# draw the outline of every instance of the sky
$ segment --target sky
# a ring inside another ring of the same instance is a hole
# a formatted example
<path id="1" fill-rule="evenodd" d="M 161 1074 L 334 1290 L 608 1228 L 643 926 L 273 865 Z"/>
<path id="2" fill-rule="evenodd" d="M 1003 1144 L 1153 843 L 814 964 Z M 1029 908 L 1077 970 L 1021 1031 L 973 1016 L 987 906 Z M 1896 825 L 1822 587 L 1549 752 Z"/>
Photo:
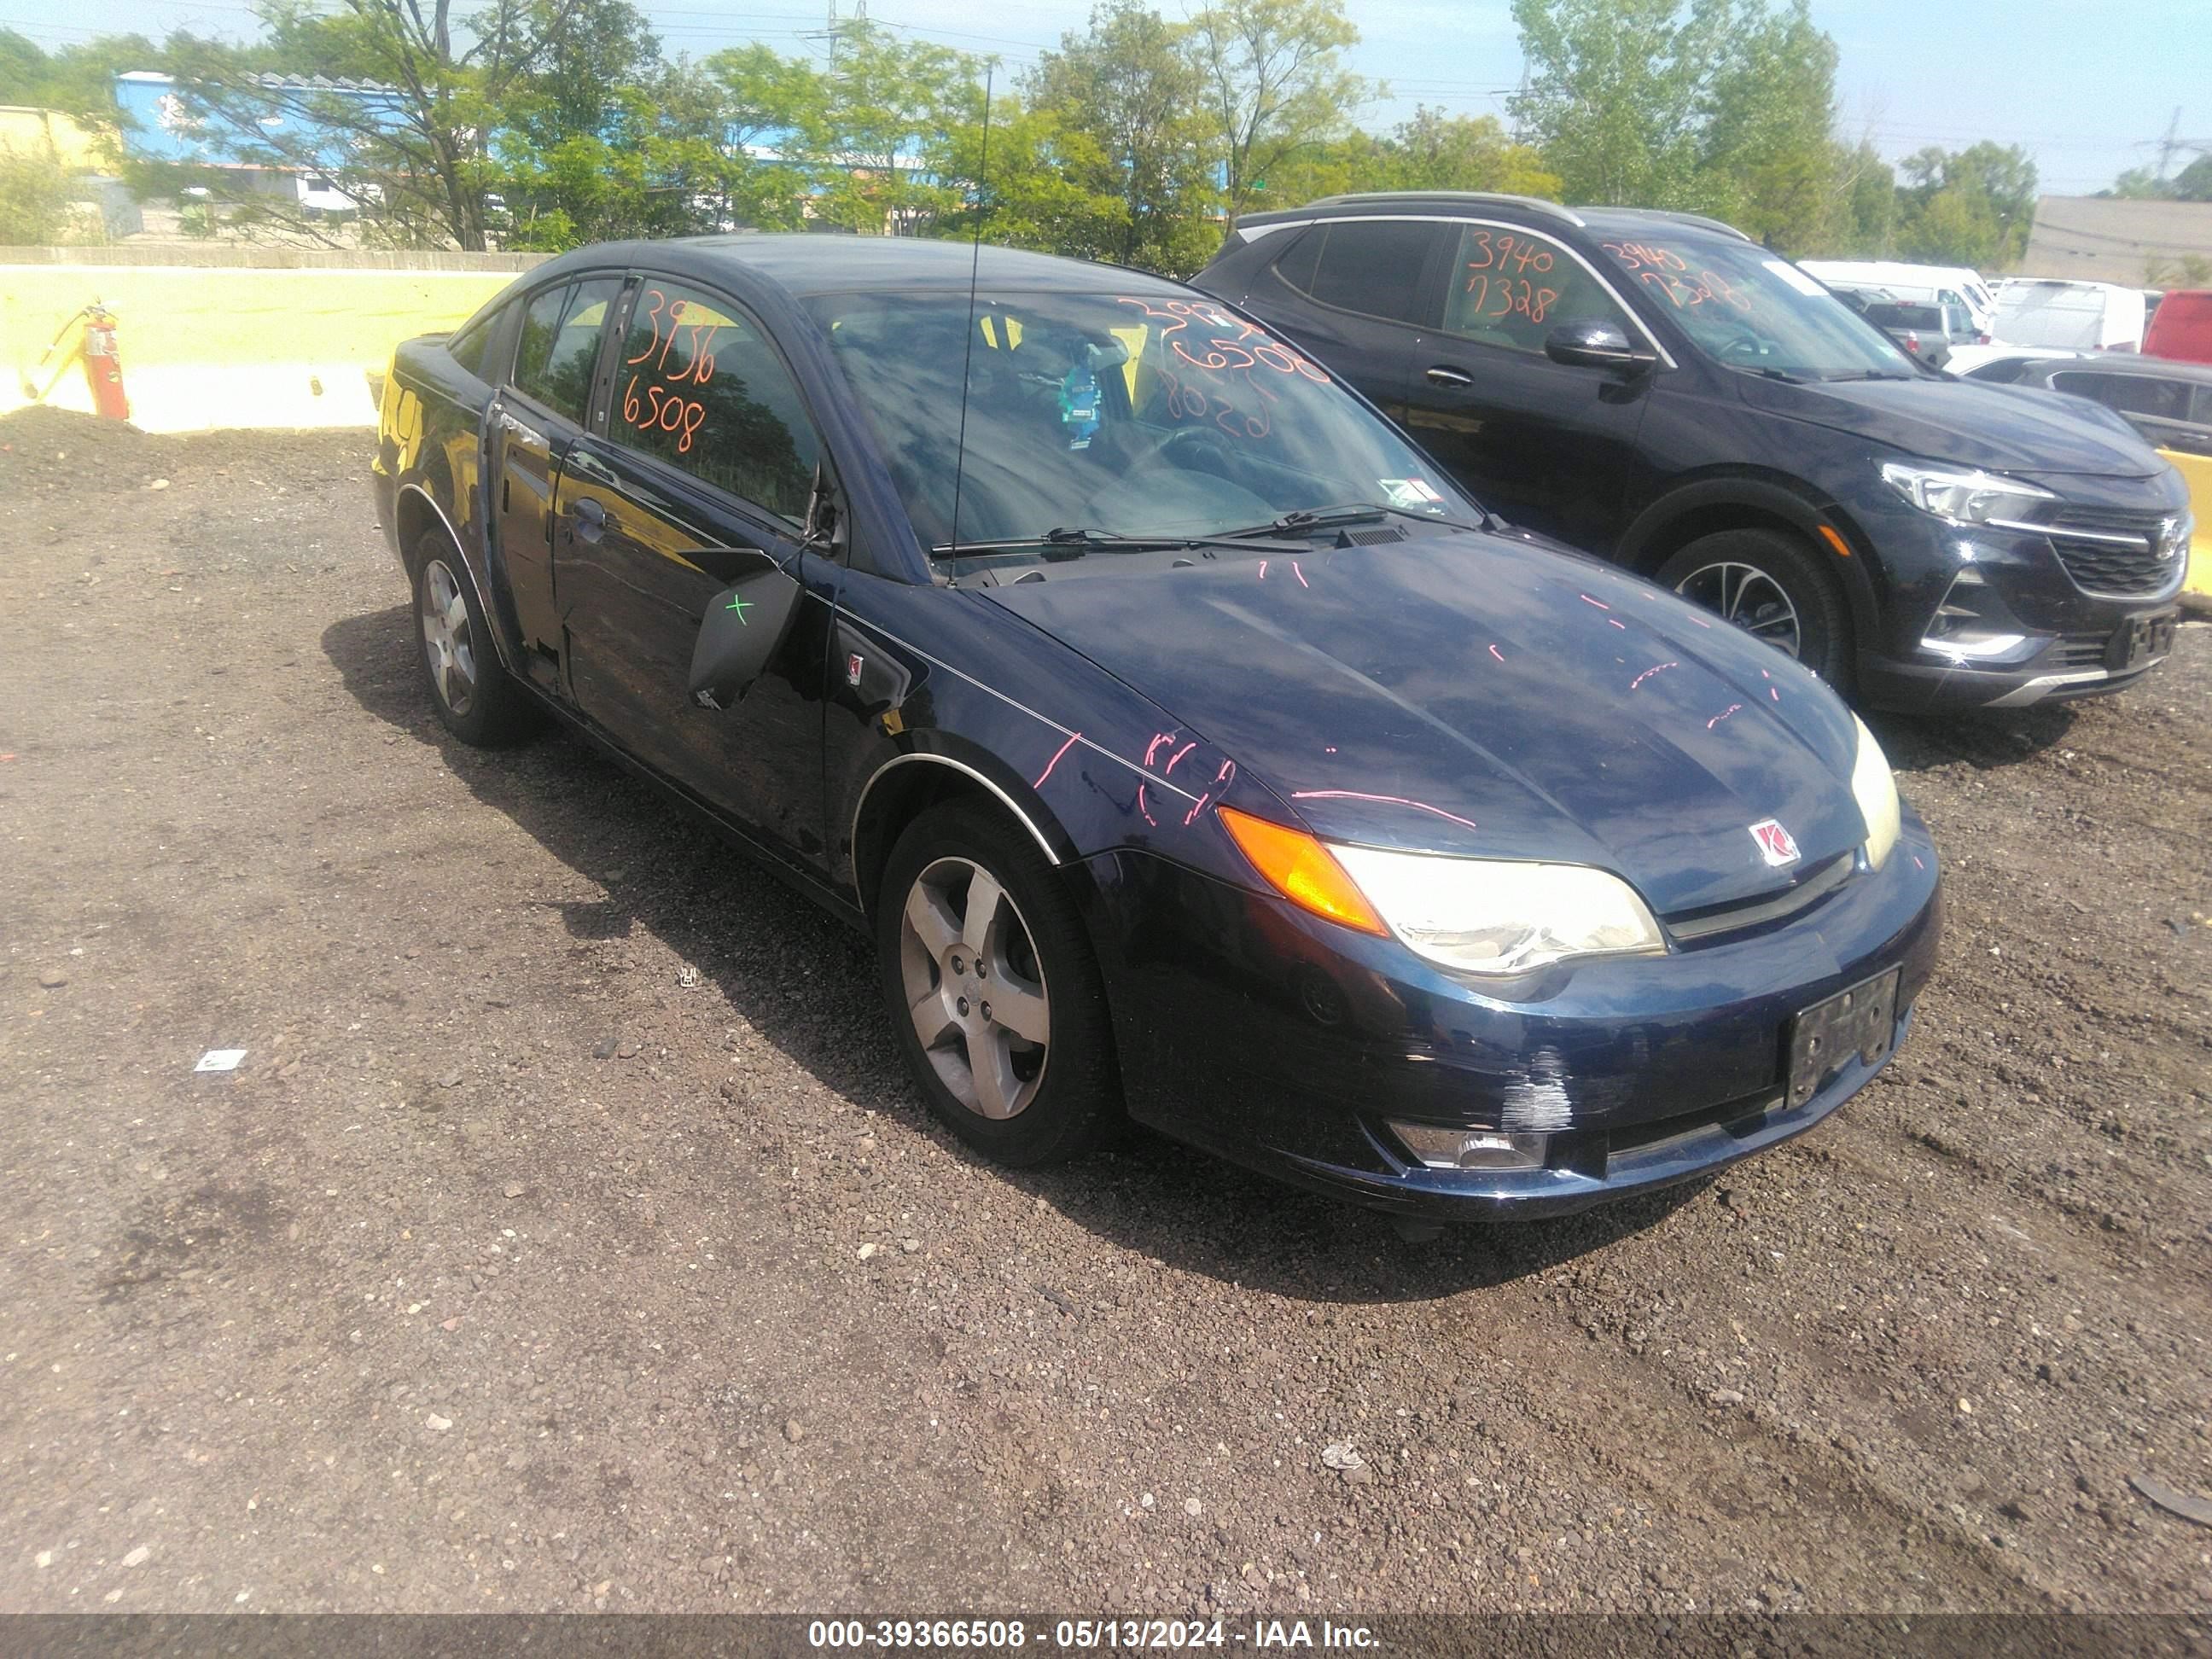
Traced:
<path id="1" fill-rule="evenodd" d="M 2158 143 L 2179 110 L 2179 136 L 2212 151 L 2212 0 L 2014 0 L 1939 4 L 1920 0 L 1814 0 L 1814 19 L 1839 46 L 1839 112 L 1845 137 L 1869 137 L 1892 161 L 1931 144 L 1955 149 L 1982 138 L 2021 144 L 2033 155 L 2045 192 L 2082 195 L 2106 186 L 2124 168 L 2156 164 Z M 1506 0 L 1346 0 L 1362 39 L 1348 66 L 1390 90 L 1360 112 L 1364 125 L 1385 131 L 1421 103 L 1464 114 L 1499 114 L 1522 67 Z M 1017 72 L 1087 19 L 1091 0 L 871 0 L 871 19 L 962 49 L 998 55 L 1008 72 Z M 118 31 L 161 35 L 174 27 L 242 39 L 255 30 L 247 0 L 74 0 L 65 9 L 29 0 L 0 0 L 0 23 L 50 47 Z M 816 51 L 831 0 L 643 0 L 667 52 L 698 56 L 743 40 L 761 40 L 790 53 Z M 1159 0 L 1169 16 L 1185 11 L 1185 0 Z M 2172 159 L 2176 169 L 2195 153 L 2183 149 Z M 837 0 L 848 16 L 856 0 Z"/>

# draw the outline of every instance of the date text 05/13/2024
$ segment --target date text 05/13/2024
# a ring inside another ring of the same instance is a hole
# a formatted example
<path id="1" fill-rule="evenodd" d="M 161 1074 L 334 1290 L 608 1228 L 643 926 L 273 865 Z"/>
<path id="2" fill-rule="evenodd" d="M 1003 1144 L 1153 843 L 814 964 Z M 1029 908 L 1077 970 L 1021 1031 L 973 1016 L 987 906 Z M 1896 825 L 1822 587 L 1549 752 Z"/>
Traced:
<path id="1" fill-rule="evenodd" d="M 1254 1620 L 1245 1626 L 1220 1620 L 1120 1618 L 1033 1620 L 1020 1619 L 836 1619 L 811 1620 L 807 1630 L 809 1646 L 817 1650 L 894 1650 L 915 1649 L 941 1650 L 1002 1650 L 1035 1645 L 1067 1650 L 1245 1649 L 1255 1650 L 1310 1649 L 1374 1650 L 1382 1645 L 1376 1633 L 1365 1626 L 1322 1619 Z"/>

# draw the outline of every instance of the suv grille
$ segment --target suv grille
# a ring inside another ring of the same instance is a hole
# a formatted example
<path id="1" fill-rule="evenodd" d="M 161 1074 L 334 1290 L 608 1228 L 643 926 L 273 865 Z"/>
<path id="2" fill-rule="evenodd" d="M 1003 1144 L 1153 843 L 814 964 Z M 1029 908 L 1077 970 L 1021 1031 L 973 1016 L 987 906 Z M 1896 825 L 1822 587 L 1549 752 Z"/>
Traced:
<path id="1" fill-rule="evenodd" d="M 2080 632 L 2063 634 L 2057 638 L 2047 654 L 2048 665 L 2062 669 L 2078 669 L 2104 666 L 2112 636 L 2109 630 L 2083 633 Z"/>
<path id="2" fill-rule="evenodd" d="M 2134 597 L 2159 593 L 2179 582 L 2185 566 L 2178 550 L 2167 544 L 2172 521 L 2167 515 L 2155 513 L 2069 506 L 2062 509 L 2046 530 L 2053 548 L 2069 576 L 2083 590 L 2100 594 Z"/>

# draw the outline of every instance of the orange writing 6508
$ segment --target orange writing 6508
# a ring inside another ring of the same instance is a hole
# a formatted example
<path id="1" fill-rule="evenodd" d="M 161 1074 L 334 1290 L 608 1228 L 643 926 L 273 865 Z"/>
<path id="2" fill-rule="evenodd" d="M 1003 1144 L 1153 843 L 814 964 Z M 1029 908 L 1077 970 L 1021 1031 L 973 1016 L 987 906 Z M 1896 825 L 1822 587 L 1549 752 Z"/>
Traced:
<path id="1" fill-rule="evenodd" d="M 688 454 L 706 415 L 703 404 L 675 388 L 705 386 L 714 375 L 714 339 L 727 324 L 708 313 L 708 320 L 689 322 L 686 315 L 696 307 L 680 298 L 672 304 L 664 290 L 651 287 L 644 292 L 641 319 L 650 324 L 652 334 L 641 350 L 625 358 L 626 366 L 649 365 L 629 377 L 623 396 L 623 419 L 639 430 L 664 432 L 676 436 L 676 453 Z"/>

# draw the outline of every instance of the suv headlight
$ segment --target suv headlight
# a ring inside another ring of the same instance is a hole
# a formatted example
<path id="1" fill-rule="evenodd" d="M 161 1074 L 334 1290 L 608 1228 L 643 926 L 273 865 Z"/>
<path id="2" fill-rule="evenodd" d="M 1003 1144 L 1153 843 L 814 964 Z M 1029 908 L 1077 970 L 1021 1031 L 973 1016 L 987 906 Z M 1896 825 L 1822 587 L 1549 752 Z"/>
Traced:
<path id="1" fill-rule="evenodd" d="M 1664 952 L 1665 944 L 1654 917 L 1635 891 L 1615 876 L 1589 866 L 1481 860 L 1406 853 L 1340 844 L 1328 848 L 1395 935 L 1419 956 L 1459 972 L 1501 975 L 1522 973 L 1567 957 Z"/>
<path id="2" fill-rule="evenodd" d="M 1893 852 L 1901 831 L 1901 808 L 1893 772 L 1876 738 L 1863 720 L 1853 715 L 1857 740 L 1850 786 L 1868 832 L 1864 847 L 1869 866 L 1879 870 Z"/>
<path id="3" fill-rule="evenodd" d="M 2057 499 L 2051 492 L 2018 480 L 1977 470 L 1887 461 L 1879 469 L 1885 483 L 1914 507 L 1951 523 L 1976 524 L 2020 519 L 2038 502 Z"/>

